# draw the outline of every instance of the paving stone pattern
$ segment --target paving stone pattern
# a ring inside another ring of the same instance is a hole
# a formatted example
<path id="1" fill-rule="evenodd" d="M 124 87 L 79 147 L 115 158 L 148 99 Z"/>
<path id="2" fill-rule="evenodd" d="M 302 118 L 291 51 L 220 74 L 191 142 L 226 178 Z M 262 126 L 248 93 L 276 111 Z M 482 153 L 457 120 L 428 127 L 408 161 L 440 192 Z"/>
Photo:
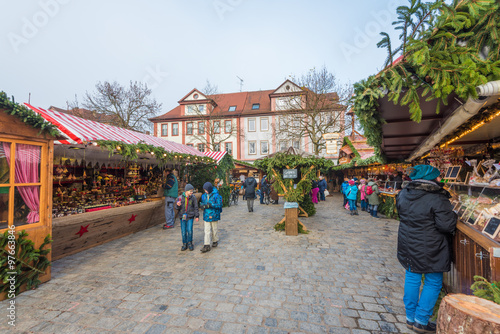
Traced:
<path id="1" fill-rule="evenodd" d="M 396 260 L 397 220 L 373 219 L 364 212 L 352 218 L 341 206 L 341 198 L 336 194 L 318 205 L 315 217 L 300 219 L 312 232 L 294 237 L 273 230 L 273 226 L 284 216 L 283 205 L 261 205 L 256 201 L 254 213 L 248 213 L 244 202 L 223 210 L 219 246 L 206 254 L 199 252 L 203 244 L 203 222 L 195 223 L 194 234 L 195 251 L 181 252 L 180 226 L 177 221 L 174 229 L 165 230 L 157 226 L 53 262 L 52 280 L 17 297 L 17 325 L 13 331 L 3 315 L 0 325 L 0 333 L 229 333 L 254 333 L 282 334 L 291 333 L 407 333 L 402 299 L 404 271 Z M 6 315 L 7 301 L 2 301 L 0 307 Z"/>

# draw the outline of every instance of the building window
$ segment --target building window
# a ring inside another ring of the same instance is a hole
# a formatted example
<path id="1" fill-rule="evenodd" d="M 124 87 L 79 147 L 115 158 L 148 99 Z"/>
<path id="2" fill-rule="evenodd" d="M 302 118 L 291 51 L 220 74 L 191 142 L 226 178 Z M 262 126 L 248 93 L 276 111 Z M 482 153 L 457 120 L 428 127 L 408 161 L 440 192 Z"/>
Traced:
<path id="1" fill-rule="evenodd" d="M 191 147 L 195 147 L 194 146 L 192 143 L 188 143 L 187 146 Z"/>
<path id="2" fill-rule="evenodd" d="M 230 106 L 228 110 L 228 111 L 233 112 L 231 111 L 236 111 L 236 106 Z"/>
<path id="3" fill-rule="evenodd" d="M 205 144 L 201 143 L 197 144 L 197 147 L 198 151 L 203 152 L 205 151 Z"/>
<path id="4" fill-rule="evenodd" d="M 268 131 L 269 129 L 269 119 L 267 117 L 263 118 L 265 117 L 261 118 L 260 119 L 260 131 Z"/>
<path id="5" fill-rule="evenodd" d="M 269 153 L 268 149 L 269 147 L 268 148 L 269 144 L 268 141 L 261 141 L 260 144 L 261 151 L 261 155 L 267 155 Z"/>
<path id="6" fill-rule="evenodd" d="M 168 124 L 162 124 L 161 127 L 161 135 L 164 136 L 168 136 Z"/>
<path id="7" fill-rule="evenodd" d="M 200 113 L 204 114 L 205 112 L 205 105 L 198 105 L 198 107 L 199 113 Z"/>
<path id="8" fill-rule="evenodd" d="M 172 123 L 172 136 L 178 136 L 179 134 L 179 124 L 177 123 Z"/>
<path id="9" fill-rule="evenodd" d="M 220 132 L 220 121 L 214 121 L 214 133 L 219 134 Z"/>
<path id="10" fill-rule="evenodd" d="M 204 114 L 205 112 L 205 105 L 201 104 L 200 105 L 190 104 L 192 105 L 187 105 L 187 114 Z"/>
<path id="11" fill-rule="evenodd" d="M 250 141 L 252 142 L 248 142 L 248 154 L 253 155 L 257 154 L 256 149 L 256 142 L 254 141 Z"/>
<path id="12" fill-rule="evenodd" d="M 292 145 L 294 149 L 300 149 L 300 140 L 293 140 L 293 141 Z"/>
<path id="13" fill-rule="evenodd" d="M 188 124 L 187 122 L 186 129 L 186 134 L 188 135 L 192 135 L 193 133 L 193 124 L 194 123 L 190 122 Z"/>
<path id="14" fill-rule="evenodd" d="M 255 118 L 249 118 L 248 121 L 248 131 L 255 132 L 256 130 L 255 124 L 256 122 Z"/>
<path id="15" fill-rule="evenodd" d="M 226 142 L 225 145 L 225 150 L 227 153 L 232 155 L 233 150 L 232 149 L 232 142 Z"/>
<path id="16" fill-rule="evenodd" d="M 198 135 L 202 135 L 205 134 L 205 126 L 204 122 L 198 122 Z"/>
<path id="17" fill-rule="evenodd" d="M 288 148 L 287 145 L 287 141 L 280 141 L 280 150 L 282 150 L 282 151 L 287 149 Z"/>
<path id="18" fill-rule="evenodd" d="M 252 110 L 256 110 L 260 109 L 260 104 L 258 103 L 254 103 L 252 106 Z"/>
<path id="19" fill-rule="evenodd" d="M 232 132 L 232 121 L 230 120 L 226 120 L 225 123 L 225 133 L 229 133 L 228 134 Z"/>
<path id="20" fill-rule="evenodd" d="M 213 147 L 213 151 L 216 152 L 220 152 L 220 143 L 216 144 L 214 144 Z"/>

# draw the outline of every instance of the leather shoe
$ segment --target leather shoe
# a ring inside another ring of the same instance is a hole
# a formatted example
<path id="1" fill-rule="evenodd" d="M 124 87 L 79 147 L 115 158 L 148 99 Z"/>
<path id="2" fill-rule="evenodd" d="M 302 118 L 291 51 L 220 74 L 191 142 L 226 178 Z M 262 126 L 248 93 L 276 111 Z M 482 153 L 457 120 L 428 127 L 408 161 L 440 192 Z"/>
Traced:
<path id="1" fill-rule="evenodd" d="M 413 330 L 418 333 L 435 333 L 436 331 L 436 324 L 434 323 L 429 323 L 425 325 L 422 325 L 415 321 L 413 326 Z"/>
<path id="2" fill-rule="evenodd" d="M 410 322 L 409 320 L 406 320 L 406 325 L 408 329 L 413 329 L 414 322 Z"/>
<path id="3" fill-rule="evenodd" d="M 213 242 L 212 244 L 212 248 L 214 248 L 218 246 L 218 242 Z"/>
<path id="4" fill-rule="evenodd" d="M 206 252 L 210 251 L 210 246 L 208 245 L 204 245 L 204 246 L 201 250 L 202 253 L 206 253 Z"/>

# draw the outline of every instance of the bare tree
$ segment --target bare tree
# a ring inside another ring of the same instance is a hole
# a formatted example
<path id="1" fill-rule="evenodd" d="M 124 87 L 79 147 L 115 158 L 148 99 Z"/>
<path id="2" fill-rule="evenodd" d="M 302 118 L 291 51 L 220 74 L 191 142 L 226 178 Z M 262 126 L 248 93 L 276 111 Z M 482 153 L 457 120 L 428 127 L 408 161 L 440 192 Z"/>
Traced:
<path id="1" fill-rule="evenodd" d="M 285 96 L 278 98 L 276 108 L 280 114 L 278 122 L 272 127 L 277 140 L 299 140 L 304 137 L 308 137 L 313 146 L 313 151 L 315 155 L 319 155 L 322 149 L 326 148 L 326 142 L 322 135 L 330 133 L 342 133 L 350 123 L 344 116 L 349 106 L 349 99 L 352 94 L 352 86 L 340 84 L 334 74 L 332 74 L 324 67 L 319 70 L 314 69 L 310 70 L 307 74 L 297 78 L 292 77 L 291 80 L 302 88 L 300 91 L 289 93 Z"/>
<path id="2" fill-rule="evenodd" d="M 188 105 L 188 114 L 192 116 L 193 120 L 191 129 L 188 129 L 196 141 L 203 143 L 208 151 L 223 151 L 222 143 L 233 137 L 243 137 L 243 132 L 237 126 L 236 118 L 228 117 L 226 106 L 223 99 L 223 94 L 218 93 L 218 87 L 212 84 L 207 80 L 206 85 L 202 91 L 208 101 L 205 108 L 205 104 Z"/>
<path id="3" fill-rule="evenodd" d="M 151 129 L 152 126 L 148 119 L 157 115 L 161 111 L 161 106 L 151 95 L 152 91 L 145 84 L 130 81 L 129 87 L 122 86 L 116 81 L 112 83 L 106 81 L 96 83 L 96 92 L 90 93 L 87 91 L 84 97 L 83 107 L 91 110 L 95 115 L 106 116 L 106 123 L 132 130 L 144 132 Z M 79 110 L 78 106 L 78 102 L 75 97 L 75 102 L 68 103 L 69 107 L 74 110 Z"/>

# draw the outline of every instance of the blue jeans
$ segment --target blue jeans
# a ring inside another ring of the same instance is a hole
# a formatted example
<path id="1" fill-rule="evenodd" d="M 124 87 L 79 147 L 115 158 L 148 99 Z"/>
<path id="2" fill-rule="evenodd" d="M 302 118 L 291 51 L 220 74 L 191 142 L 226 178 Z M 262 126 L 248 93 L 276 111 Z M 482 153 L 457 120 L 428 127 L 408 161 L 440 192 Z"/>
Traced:
<path id="1" fill-rule="evenodd" d="M 347 200 L 349 201 L 349 205 L 350 211 L 352 211 L 356 210 L 356 200 Z"/>
<path id="2" fill-rule="evenodd" d="M 182 240 L 183 244 L 186 243 L 192 242 L 193 236 L 193 219 L 183 220 L 181 218 L 181 226 Z"/>
<path id="3" fill-rule="evenodd" d="M 361 209 L 367 209 L 368 207 L 367 201 L 365 200 L 361 200 Z"/>
<path id="4" fill-rule="evenodd" d="M 426 325 L 432 315 L 434 307 L 439 296 L 443 282 L 443 273 L 413 273 L 409 270 L 406 270 L 404 290 L 404 296 L 403 300 L 405 305 L 406 315 L 407 320 L 411 322 L 416 321 L 422 325 Z M 420 290 L 422 275 L 425 275 L 424 285 L 420 295 Z"/>
<path id="5" fill-rule="evenodd" d="M 378 207 L 378 205 L 368 205 L 368 209 L 370 212 L 375 211 L 377 211 Z"/>
<path id="6" fill-rule="evenodd" d="M 344 202 L 343 203 L 343 207 L 345 207 L 345 206 L 348 202 L 347 198 L 345 194 L 343 194 Z"/>
<path id="7" fill-rule="evenodd" d="M 165 202 L 165 215 L 166 225 L 169 226 L 174 226 L 175 218 L 174 206 L 175 198 L 171 197 L 166 197 Z"/>
<path id="8" fill-rule="evenodd" d="M 319 191 L 320 201 L 325 201 L 325 196 L 324 191 L 319 190 L 321 191 Z"/>

